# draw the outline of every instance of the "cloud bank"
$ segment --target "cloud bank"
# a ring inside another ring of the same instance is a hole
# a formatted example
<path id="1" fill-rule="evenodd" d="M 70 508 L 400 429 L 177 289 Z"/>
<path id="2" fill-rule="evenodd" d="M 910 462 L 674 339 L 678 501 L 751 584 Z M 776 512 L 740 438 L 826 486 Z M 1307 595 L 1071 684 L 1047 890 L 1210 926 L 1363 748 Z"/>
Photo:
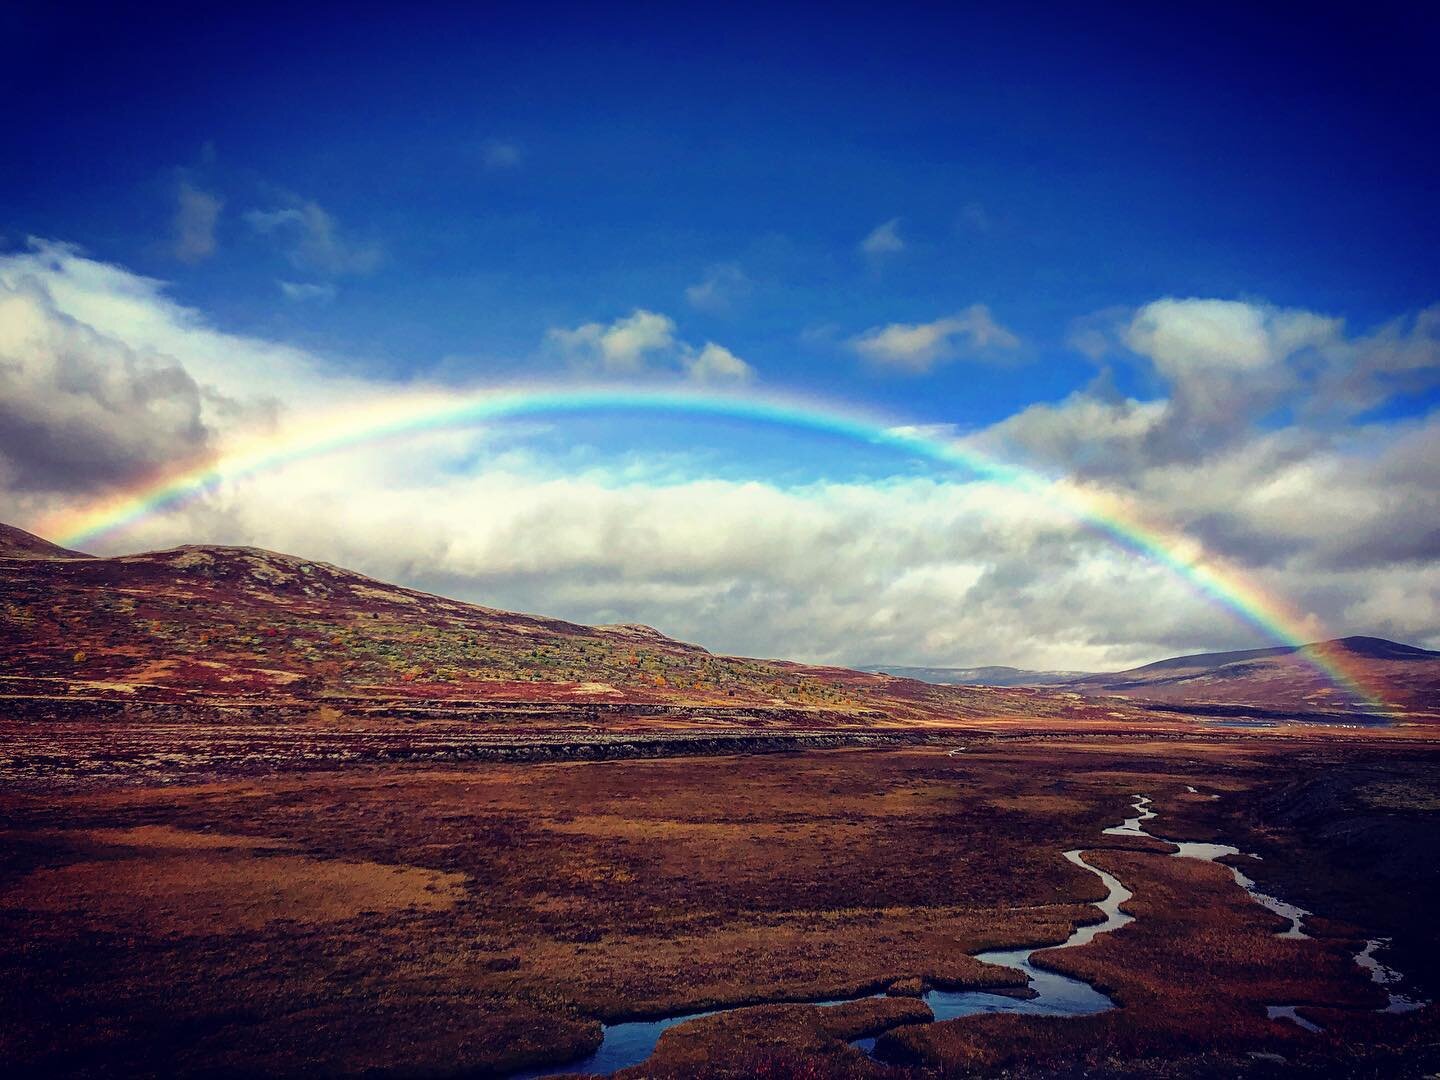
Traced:
<path id="1" fill-rule="evenodd" d="M 1198 648 L 1254 645 L 1258 636 L 1160 567 L 1136 559 L 1046 500 L 953 476 L 827 477 L 796 484 L 713 476 L 705 464 L 717 454 L 744 455 L 733 431 L 693 427 L 693 443 L 636 455 L 597 451 L 581 457 L 505 426 L 431 434 L 307 461 L 235 482 L 101 545 L 111 551 L 204 540 L 279 548 L 488 604 L 593 621 L 639 620 L 719 650 L 832 662 L 1007 663 L 1042 667 L 1113 668 Z M 1434 308 L 1361 333 L 1322 313 L 1211 299 L 1165 298 L 1094 322 L 1098 362 L 1139 366 L 1158 389 L 1146 399 L 1118 394 L 1105 378 L 1061 401 L 1033 406 L 968 438 L 981 448 L 1125 497 L 1247 569 L 1261 586 L 1291 599 L 1319 630 L 1373 633 L 1440 647 L 1440 420 L 1431 412 L 1374 412 L 1398 396 L 1440 384 L 1440 321 Z M 28 527 L 176 462 L 218 453 L 241 438 L 294 431 L 319 408 L 371 408 L 420 386 L 358 376 L 347 366 L 279 342 L 228 334 L 169 297 L 163 285 L 59 245 L 0 257 L 0 518 Z M 744 380 L 752 368 L 722 344 L 686 342 L 673 318 L 640 308 L 620 318 L 550 331 L 540 351 L 593 377 Z M 1005 346 L 1007 333 L 975 309 L 875 339 L 910 364 L 941 362 L 947 350 Z"/>

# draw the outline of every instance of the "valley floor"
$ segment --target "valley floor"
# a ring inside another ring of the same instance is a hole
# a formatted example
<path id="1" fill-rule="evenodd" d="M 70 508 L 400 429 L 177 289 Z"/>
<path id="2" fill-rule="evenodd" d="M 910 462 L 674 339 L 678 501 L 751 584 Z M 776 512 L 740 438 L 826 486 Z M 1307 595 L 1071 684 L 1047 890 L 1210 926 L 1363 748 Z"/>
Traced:
<path id="1" fill-rule="evenodd" d="M 1436 1008 L 1383 1014 L 1386 993 L 1353 958 L 1369 939 L 1389 939 L 1382 959 L 1416 979 L 1406 993 L 1433 1000 L 1440 987 L 1440 743 L 1404 735 L 1083 735 L 1001 728 L 932 733 L 926 743 L 613 760 L 542 762 L 250 762 L 238 751 L 208 772 L 148 741 L 144 769 L 85 771 L 73 734 L 0 791 L 0 1052 L 9 1075 L 259 1074 L 496 1075 L 580 1059 L 600 1042 L 603 1023 L 742 1005 L 757 1006 L 671 1028 L 635 1075 L 918 1076 L 1004 1069 L 1022 1075 L 1424 1075 L 1440 1068 Z M 971 957 L 984 949 L 1058 942 L 1097 915 L 1102 881 L 1061 856 L 1072 849 L 1126 884 L 1135 921 L 1088 944 L 1036 959 L 1104 990 L 1120 1007 L 1088 1017 L 980 1016 L 931 1023 L 915 992 L 926 986 L 1006 989 L 1022 979 Z M 1165 838 L 1224 841 L 1264 859 L 1232 860 L 1265 891 L 1311 910 L 1305 940 L 1277 937 L 1286 921 L 1253 903 L 1224 864 L 1177 858 L 1151 837 L 1104 834 L 1148 794 Z M 837 1011 L 786 1003 L 850 997 L 894 988 L 896 992 Z M 1322 1032 L 1265 1016 L 1269 1003 L 1292 1004 Z M 848 1041 L 880 1032 L 878 1062 Z"/>

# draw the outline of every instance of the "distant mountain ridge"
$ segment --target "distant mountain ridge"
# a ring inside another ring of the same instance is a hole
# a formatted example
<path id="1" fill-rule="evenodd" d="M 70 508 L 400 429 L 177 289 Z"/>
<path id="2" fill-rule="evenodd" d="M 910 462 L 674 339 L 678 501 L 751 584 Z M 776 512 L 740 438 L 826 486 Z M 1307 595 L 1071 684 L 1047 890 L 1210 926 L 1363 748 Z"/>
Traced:
<path id="1" fill-rule="evenodd" d="M 1212 668 L 1231 664 L 1322 650 L 1333 652 L 1337 651 L 1373 659 L 1394 660 L 1420 660 L 1440 657 L 1439 652 L 1375 637 L 1352 636 L 1299 646 L 1284 646 L 1238 651 L 1194 654 L 1167 659 L 1108 675 L 1096 674 L 1088 677 L 1095 679 L 1117 679 L 1164 671 Z"/>
<path id="2" fill-rule="evenodd" d="M 1372 688 L 1390 705 L 1427 711 L 1440 710 L 1440 652 L 1370 636 L 1351 636 L 1303 645 L 1193 654 L 1170 658 L 1114 673 L 1030 671 L 1008 667 L 928 668 L 891 665 L 864 668 L 944 684 L 1042 687 L 1094 696 L 1118 696 L 1175 704 L 1231 703 L 1266 708 L 1313 710 L 1369 708 L 1372 703 L 1356 699 L 1322 672 L 1332 664 L 1353 673 L 1364 690 Z"/>
<path id="3" fill-rule="evenodd" d="M 859 671 L 912 678 L 939 685 L 958 685 L 1012 687 L 1035 687 L 1061 685 L 1090 676 L 1094 673 L 1075 671 L 1038 671 L 1000 665 L 965 668 L 933 667 L 916 667 L 897 665 L 860 666 Z"/>

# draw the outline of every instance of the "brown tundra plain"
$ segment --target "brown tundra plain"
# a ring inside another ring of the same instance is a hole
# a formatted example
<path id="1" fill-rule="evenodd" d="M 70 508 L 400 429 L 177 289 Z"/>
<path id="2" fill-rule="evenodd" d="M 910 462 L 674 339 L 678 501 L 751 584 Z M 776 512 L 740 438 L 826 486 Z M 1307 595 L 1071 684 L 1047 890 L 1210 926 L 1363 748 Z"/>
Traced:
<path id="1" fill-rule="evenodd" d="M 196 550 L 101 561 L 29 545 L 5 558 L 7 689 L 0 727 L 0 1053 L 6 1076 L 521 1076 L 594 1067 L 626 1077 L 1234 1076 L 1427 1076 L 1439 1071 L 1440 731 L 1424 712 L 1253 727 L 1139 702 L 1033 691 L 935 687 L 882 676 L 719 657 L 637 628 L 580 628 L 459 605 L 267 553 Z M 1024 971 L 975 958 L 987 950 L 1032 948 L 1034 967 L 1105 1003 L 1075 1015 L 1050 1015 Z M 627 1058 L 598 1057 L 640 1022 L 676 1019 Z M 973 1016 L 945 1012 L 968 992 L 995 1007 Z M 1203 858 L 1177 857 L 1176 842 L 1226 844 Z M 1052 948 L 1105 918 L 1104 933 L 1067 949 Z M 310 650 L 327 657 L 316 678 L 303 675 Z M 1145 805 L 1155 817 L 1116 832 Z"/>

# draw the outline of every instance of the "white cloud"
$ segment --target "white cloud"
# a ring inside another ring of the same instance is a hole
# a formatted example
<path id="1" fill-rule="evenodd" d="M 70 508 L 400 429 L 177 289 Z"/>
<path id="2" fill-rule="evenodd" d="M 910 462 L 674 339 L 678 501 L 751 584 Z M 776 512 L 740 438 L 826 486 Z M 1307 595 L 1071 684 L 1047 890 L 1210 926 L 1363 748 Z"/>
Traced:
<path id="1" fill-rule="evenodd" d="M 183 263 L 196 263 L 213 256 L 217 246 L 215 232 L 224 203 L 220 197 L 195 187 L 187 180 L 182 179 L 178 185 L 176 210 L 172 219 L 173 255 Z"/>
<path id="2" fill-rule="evenodd" d="M 1162 569 L 1118 555 L 1103 540 L 1075 529 L 1054 509 L 994 486 L 914 480 L 881 484 L 820 484 L 797 488 L 709 479 L 657 484 L 629 469 L 553 470 L 539 463 L 452 477 L 424 471 L 417 453 L 396 464 L 383 454 L 363 448 L 344 461 L 297 463 L 280 480 L 259 476 L 227 498 L 223 528 L 235 541 L 292 551 L 504 608 L 539 611 L 589 622 L 642 620 L 681 637 L 729 652 L 854 663 L 903 659 L 966 664 L 1001 657 L 1018 663 L 1110 666 L 1153 657 L 1153 644 L 1135 645 L 1136 630 L 1193 644 L 1235 631 Z M 192 521 L 151 522 L 147 543 L 194 536 Z M 379 482 L 373 469 L 382 457 L 391 471 Z"/>
<path id="3" fill-rule="evenodd" d="M 732 263 L 724 263 L 710 267 L 701 281 L 685 289 L 686 301 L 695 309 L 713 314 L 723 313 L 730 310 L 739 300 L 748 295 L 752 288 L 752 284 L 739 265 Z"/>
<path id="4" fill-rule="evenodd" d="M 873 257 L 899 253 L 905 249 L 905 243 L 899 234 L 900 218 L 892 218 L 871 230 L 860 242 L 859 247 L 863 254 Z"/>
<path id="5" fill-rule="evenodd" d="M 1370 409 L 1400 394 L 1419 394 L 1440 384 L 1440 303 L 1422 310 L 1412 318 L 1394 319 L 1371 333 L 1332 345 L 1326 351 L 1326 362 L 1315 375 L 1314 393 L 1303 407 L 1312 416 L 1347 417 Z"/>
<path id="6" fill-rule="evenodd" d="M 573 329 L 554 328 L 548 331 L 547 338 L 565 354 L 576 367 L 597 368 L 611 374 L 637 374 L 644 369 L 648 356 L 673 349 L 676 343 L 674 321 L 667 316 L 638 308 L 628 316 L 617 319 L 608 325 L 596 322 L 587 323 Z"/>
<path id="7" fill-rule="evenodd" d="M 285 205 L 266 210 L 251 209 L 242 216 L 256 234 L 274 238 L 281 243 L 290 262 L 297 267 L 331 275 L 363 275 L 373 272 L 383 259 L 380 247 L 373 243 L 357 243 L 344 236 L 336 219 L 315 201 L 288 197 Z"/>
<path id="8" fill-rule="evenodd" d="M 874 363 L 916 373 L 928 372 L 940 362 L 955 358 L 964 352 L 973 357 L 987 356 L 992 358 L 1003 352 L 1016 350 L 1020 344 L 1018 337 L 995 321 L 984 304 L 976 304 L 959 313 L 927 323 L 913 324 L 896 323 L 870 329 L 850 340 L 851 347 L 864 358 Z"/>
<path id="9" fill-rule="evenodd" d="M 1145 305 L 1135 315 L 1124 337 L 1130 349 L 1151 359 L 1162 374 L 1176 382 L 1199 370 L 1231 371 L 1250 373 L 1273 367 L 1302 349 L 1321 346 L 1335 341 L 1344 326 L 1342 320 L 1327 318 L 1305 311 L 1278 309 L 1237 301 L 1168 298 Z"/>
<path id="10" fill-rule="evenodd" d="M 70 245 L 33 239 L 29 251 L 0 256 L 0 287 L 15 289 L 26 281 L 43 290 L 58 313 L 139 353 L 156 356 L 183 368 L 201 386 L 225 401 L 246 403 L 247 414 L 258 415 L 280 400 L 300 409 L 354 399 L 372 391 L 373 385 L 314 353 L 272 340 L 224 333 L 213 328 L 200 312 L 177 303 L 167 295 L 165 283 L 86 257 Z M 225 418 L 216 414 L 205 418 L 212 427 Z"/>
<path id="11" fill-rule="evenodd" d="M 1110 309 L 1072 322 L 1068 343 L 1096 360 L 1137 363 L 1159 385 L 1153 400 L 1124 399 L 1107 389 L 1109 376 L 1058 404 L 1037 403 L 997 425 L 983 437 L 1002 452 L 1033 458 L 1055 467 L 1115 480 L 1174 464 L 1195 465 L 1217 455 L 1250 445 L 1265 427 L 1284 421 L 1313 448 L 1326 430 L 1338 430 L 1354 416 L 1399 394 L 1414 394 L 1440 384 L 1440 305 L 1367 334 L 1349 335 L 1341 319 L 1314 312 L 1239 301 L 1163 298 L 1133 311 Z"/>
<path id="12" fill-rule="evenodd" d="M 332 301 L 336 296 L 338 291 L 336 285 L 329 283 L 298 283 L 281 280 L 276 283 L 286 299 L 296 302 L 316 301 L 323 302 Z"/>
<path id="13" fill-rule="evenodd" d="M 683 363 L 690 378 L 697 381 L 711 383 L 732 383 L 748 381 L 754 377 L 754 371 L 752 367 L 729 350 L 713 342 L 708 342 L 696 355 L 684 358 Z"/>
<path id="14" fill-rule="evenodd" d="M 754 378 L 754 369 L 731 351 L 713 342 L 708 342 L 699 349 L 677 338 L 675 321 L 662 314 L 639 309 L 608 324 L 591 322 L 572 329 L 553 328 L 547 332 L 546 341 L 551 350 L 560 353 L 574 370 L 624 377 L 680 373 L 700 382 L 741 382 Z"/>
<path id="15" fill-rule="evenodd" d="M 211 434 L 203 419 L 203 393 L 192 377 L 170 358 L 135 349 L 63 314 L 39 281 L 28 277 L 0 279 L 0 484 L 18 490 L 92 490 L 134 481 L 172 463 L 196 459 L 209 449 Z"/>

